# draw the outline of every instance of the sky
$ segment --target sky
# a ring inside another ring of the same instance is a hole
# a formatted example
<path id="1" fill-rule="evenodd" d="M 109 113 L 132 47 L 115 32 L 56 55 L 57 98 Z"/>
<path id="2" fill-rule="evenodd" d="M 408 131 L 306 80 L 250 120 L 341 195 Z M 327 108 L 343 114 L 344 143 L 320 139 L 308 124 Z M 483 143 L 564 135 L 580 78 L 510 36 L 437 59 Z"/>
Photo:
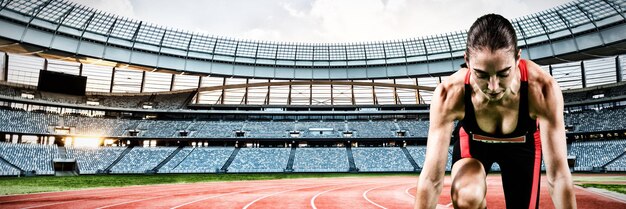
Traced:
<path id="1" fill-rule="evenodd" d="M 487 13 L 496 13 L 510 19 L 521 17 L 567 3 L 571 0 L 401 0 L 68 0 L 104 11 L 169 28 L 217 36 L 260 41 L 310 43 L 350 43 L 392 40 L 421 37 L 458 31 L 466 31 L 477 18 Z"/>

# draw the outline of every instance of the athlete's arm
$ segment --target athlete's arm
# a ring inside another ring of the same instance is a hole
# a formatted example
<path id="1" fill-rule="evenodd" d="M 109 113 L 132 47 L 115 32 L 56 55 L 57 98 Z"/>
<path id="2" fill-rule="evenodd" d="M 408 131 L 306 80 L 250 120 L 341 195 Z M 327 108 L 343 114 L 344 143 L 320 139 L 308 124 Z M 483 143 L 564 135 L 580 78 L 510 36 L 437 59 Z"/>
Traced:
<path id="1" fill-rule="evenodd" d="M 558 84 L 550 75 L 542 71 L 537 65 L 533 63 L 535 70 L 530 76 L 534 74 L 538 85 L 529 85 L 530 90 L 531 112 L 534 112 L 539 122 L 540 126 L 542 149 L 544 162 L 547 170 L 547 177 L 550 194 L 554 204 L 557 209 L 572 208 L 576 208 L 575 195 L 573 189 L 573 184 L 567 161 L 567 150 L 563 110 L 564 103 L 562 93 Z"/>
<path id="2" fill-rule="evenodd" d="M 436 207 L 442 188 L 448 154 L 448 150 L 453 129 L 453 122 L 458 116 L 459 109 L 463 110 L 463 107 L 459 107 L 459 101 L 462 97 L 458 97 L 463 93 L 457 86 L 456 88 L 451 84 L 444 82 L 437 87 L 433 94 L 430 109 L 430 125 L 428 134 L 427 147 L 425 162 L 419 177 L 417 189 L 415 208 L 417 209 L 432 208 Z M 452 80 L 454 75 L 448 78 Z"/>

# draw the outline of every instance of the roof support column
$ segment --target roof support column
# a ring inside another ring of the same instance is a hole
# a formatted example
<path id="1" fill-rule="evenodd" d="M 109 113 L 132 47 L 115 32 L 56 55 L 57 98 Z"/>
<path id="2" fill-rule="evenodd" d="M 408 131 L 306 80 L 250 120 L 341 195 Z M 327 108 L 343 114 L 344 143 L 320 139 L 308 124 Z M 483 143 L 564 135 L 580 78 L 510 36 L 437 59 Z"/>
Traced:
<path id="1" fill-rule="evenodd" d="M 553 75 L 553 69 L 552 65 L 549 65 L 549 72 L 552 77 Z"/>
<path id="2" fill-rule="evenodd" d="M 291 105 L 292 95 L 292 86 L 291 83 L 288 87 L 288 92 L 287 105 Z M 289 81 L 292 82 L 292 80 Z"/>
<path id="3" fill-rule="evenodd" d="M 79 66 L 79 76 L 82 76 L 83 70 L 83 63 L 80 63 Z"/>
<path id="4" fill-rule="evenodd" d="M 331 84 L 330 87 L 330 94 L 331 106 L 335 105 L 334 104 L 334 97 L 333 84 Z"/>
<path id="5" fill-rule="evenodd" d="M 109 93 L 112 93 L 113 88 L 114 84 L 115 73 L 116 71 L 116 67 L 113 67 L 111 77 L 110 89 Z"/>
<path id="6" fill-rule="evenodd" d="M 175 74 L 172 74 L 170 83 L 170 87 L 169 91 L 173 91 L 173 90 L 175 83 Z"/>
<path id="7" fill-rule="evenodd" d="M 268 85 L 267 87 L 267 91 L 264 102 L 265 105 L 269 105 L 270 103 L 270 92 L 271 88 L 269 87 L 272 85 Z M 270 82 L 270 80 L 267 81 Z"/>
<path id="8" fill-rule="evenodd" d="M 199 90 L 202 84 L 202 83 L 204 76 L 200 76 L 198 82 L 198 86 L 196 90 L 195 104 L 198 104 L 200 99 L 200 92 Z"/>
<path id="9" fill-rule="evenodd" d="M 621 63 L 620 56 L 616 56 L 616 74 L 616 81 L 619 82 L 623 81 L 623 69 Z"/>
<path id="10" fill-rule="evenodd" d="M 416 89 L 416 104 L 421 104 L 421 98 L 420 94 L 419 89 Z M 416 87 L 417 86 L 419 86 L 418 79 L 419 78 L 415 78 Z"/>
<path id="11" fill-rule="evenodd" d="M 584 62 L 582 61 L 580 62 L 581 72 L 581 76 L 582 88 L 586 88 L 587 87 L 586 82 L 586 78 L 585 71 Z"/>
<path id="12" fill-rule="evenodd" d="M 143 93 L 145 90 L 145 83 L 146 71 L 142 71 L 142 78 L 141 82 L 140 93 Z"/>
<path id="13" fill-rule="evenodd" d="M 249 85 L 249 78 L 246 78 L 246 83 L 244 96 L 243 101 L 243 102 L 246 106 L 248 103 L 249 87 L 248 83 Z"/>
<path id="14" fill-rule="evenodd" d="M 351 91 L 351 99 L 352 105 L 356 105 L 355 98 L 354 89 L 354 85 L 352 85 L 354 84 L 350 85 Z M 349 80 L 352 82 L 350 83 L 354 82 L 354 80 Z"/>
<path id="15" fill-rule="evenodd" d="M 220 104 L 224 104 L 225 94 L 225 90 L 223 87 L 222 90 L 221 95 L 219 99 Z M 224 77 L 223 80 L 222 85 L 225 86 L 226 84 L 226 77 Z"/>
<path id="16" fill-rule="evenodd" d="M 8 81 L 8 73 L 9 67 L 8 69 L 9 58 L 8 53 L 4 53 L 4 66 L 2 78 L 0 78 L 0 80 L 4 81 Z"/>
<path id="17" fill-rule="evenodd" d="M 376 105 L 378 104 L 378 102 L 375 90 L 375 85 L 372 85 L 372 94 L 373 104 Z M 374 83 L 374 80 L 372 80 L 372 83 Z"/>
<path id="18" fill-rule="evenodd" d="M 394 100 L 394 104 L 398 105 L 399 104 L 399 100 L 397 91 L 397 87 L 395 86 L 396 84 L 396 79 L 393 79 L 394 86 L 393 88 Z"/>

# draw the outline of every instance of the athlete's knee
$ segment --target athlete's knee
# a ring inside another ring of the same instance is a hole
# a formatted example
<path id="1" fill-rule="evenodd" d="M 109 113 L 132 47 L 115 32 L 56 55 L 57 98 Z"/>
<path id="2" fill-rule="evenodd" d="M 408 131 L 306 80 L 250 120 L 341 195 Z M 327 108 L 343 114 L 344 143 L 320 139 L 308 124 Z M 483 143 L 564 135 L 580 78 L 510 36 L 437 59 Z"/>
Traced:
<path id="1" fill-rule="evenodd" d="M 475 159 L 464 159 L 463 161 L 459 161 L 454 172 L 451 193 L 453 204 L 455 208 L 485 208 L 486 183 L 485 180 L 486 175 L 481 162 Z"/>
<path id="2" fill-rule="evenodd" d="M 484 208 L 485 195 L 486 189 L 484 185 L 479 182 L 474 182 L 473 184 L 454 182 L 452 184 L 452 203 L 454 206 L 454 208 Z"/>
<path id="3" fill-rule="evenodd" d="M 472 209 L 479 208 L 485 208 L 485 194 L 480 191 L 479 189 L 471 188 L 460 188 L 462 189 L 457 189 L 454 193 L 456 198 L 452 197 L 452 203 L 454 206 L 454 208 Z"/>

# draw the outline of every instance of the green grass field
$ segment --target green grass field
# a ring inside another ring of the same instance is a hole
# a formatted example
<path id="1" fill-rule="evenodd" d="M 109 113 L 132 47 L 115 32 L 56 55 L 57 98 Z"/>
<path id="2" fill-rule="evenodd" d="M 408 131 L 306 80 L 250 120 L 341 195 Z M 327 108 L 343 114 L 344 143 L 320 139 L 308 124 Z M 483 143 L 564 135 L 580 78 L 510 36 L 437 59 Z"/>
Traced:
<path id="1" fill-rule="evenodd" d="M 573 179 L 576 184 L 586 188 L 590 187 L 603 189 L 624 194 L 626 194 L 626 175 L 610 175 L 606 176 L 600 175 L 587 175 L 579 176 L 573 175 Z"/>
<path id="2" fill-rule="evenodd" d="M 170 174 L 148 175 L 88 175 L 64 177 L 47 176 L 27 177 L 4 177 L 0 178 L 0 195 L 19 194 L 59 191 L 93 188 L 110 187 L 117 187 L 139 185 L 167 184 L 226 181 L 267 180 L 278 179 L 311 178 L 363 177 L 390 176 L 417 176 L 417 174 L 403 173 L 361 173 L 357 174 L 345 173 L 278 173 L 276 174 Z M 592 187 L 599 188 L 621 193 L 626 194 L 626 175 L 582 175 L 580 176 L 574 175 L 575 184 L 585 187 Z"/>
<path id="3" fill-rule="evenodd" d="M 218 181 L 235 181 L 258 180 L 286 179 L 297 178 L 324 178 L 347 177 L 363 177 L 386 176 L 409 176 L 412 174 L 404 173 L 363 173 L 359 174 L 341 173 L 278 173 L 276 174 L 170 174 L 148 175 L 87 175 L 63 177 L 47 176 L 25 177 L 6 177 L 0 178 L 0 195 L 19 194 L 59 191 L 105 187 L 117 187 L 137 185 L 169 184 L 180 183 L 213 182 Z"/>
<path id="4" fill-rule="evenodd" d="M 603 189 L 607 190 L 624 194 L 626 194 L 626 185 L 622 185 L 600 184 L 582 184 L 581 186 L 586 188 L 590 187 Z"/>

